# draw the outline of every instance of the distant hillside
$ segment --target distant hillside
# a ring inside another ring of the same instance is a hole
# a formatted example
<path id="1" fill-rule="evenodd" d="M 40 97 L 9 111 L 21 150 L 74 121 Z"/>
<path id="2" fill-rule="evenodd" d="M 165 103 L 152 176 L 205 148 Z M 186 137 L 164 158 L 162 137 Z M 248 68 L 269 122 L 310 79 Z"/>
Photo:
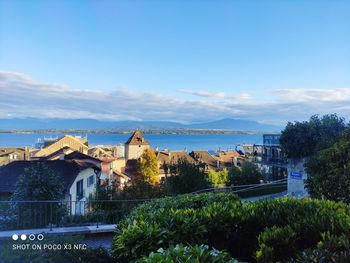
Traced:
<path id="1" fill-rule="evenodd" d="M 26 118 L 21 119 L 17 118 L 13 119 L 0 119 L 0 130 L 28 130 L 51 129 L 75 129 L 90 130 L 114 129 L 118 130 L 137 129 L 135 128 L 152 130 L 161 129 L 220 129 L 242 131 L 248 130 L 251 131 L 279 131 L 282 129 L 276 126 L 263 124 L 253 121 L 234 119 L 224 119 L 210 122 L 190 124 L 184 124 L 175 122 L 159 121 L 101 121 L 93 119 L 48 119 Z"/>
<path id="2" fill-rule="evenodd" d="M 203 123 L 193 124 L 187 126 L 194 129 L 218 129 L 237 130 L 241 130 L 262 131 L 280 131 L 282 127 L 273 126 L 275 125 L 262 124 L 258 122 L 254 121 L 235 119 L 225 118 L 227 119 L 223 119 L 215 121 Z"/>

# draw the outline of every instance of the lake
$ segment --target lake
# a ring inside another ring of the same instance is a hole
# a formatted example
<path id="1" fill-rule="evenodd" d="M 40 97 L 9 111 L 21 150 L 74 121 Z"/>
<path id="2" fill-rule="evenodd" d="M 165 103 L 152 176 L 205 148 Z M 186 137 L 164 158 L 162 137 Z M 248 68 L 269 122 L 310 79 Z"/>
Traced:
<path id="1" fill-rule="evenodd" d="M 210 150 L 216 150 L 220 148 L 221 150 L 234 149 L 237 144 L 262 144 L 262 134 L 256 134 L 252 135 L 244 134 L 143 134 L 153 148 L 158 147 L 159 149 L 182 150 L 186 149 L 188 151 L 201 149 Z M 36 142 L 37 138 L 52 137 L 60 137 L 65 134 L 49 133 L 30 133 L 26 134 L 12 133 L 0 133 L 0 147 L 24 147 L 22 146 L 34 147 Z M 115 145 L 124 144 L 131 135 L 132 134 L 118 134 L 112 133 L 110 134 L 88 134 L 87 136 L 90 145 Z"/>

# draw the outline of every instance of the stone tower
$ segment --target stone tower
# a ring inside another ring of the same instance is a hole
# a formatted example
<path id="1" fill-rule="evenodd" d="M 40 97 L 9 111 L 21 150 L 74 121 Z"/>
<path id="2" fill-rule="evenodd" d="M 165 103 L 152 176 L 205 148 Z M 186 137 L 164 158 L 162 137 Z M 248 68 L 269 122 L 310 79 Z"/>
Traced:
<path id="1" fill-rule="evenodd" d="M 145 149 L 150 148 L 150 146 L 148 142 L 145 138 L 140 130 L 136 130 L 128 140 L 125 144 L 125 156 L 126 160 L 136 159 L 140 158 L 143 153 Z"/>

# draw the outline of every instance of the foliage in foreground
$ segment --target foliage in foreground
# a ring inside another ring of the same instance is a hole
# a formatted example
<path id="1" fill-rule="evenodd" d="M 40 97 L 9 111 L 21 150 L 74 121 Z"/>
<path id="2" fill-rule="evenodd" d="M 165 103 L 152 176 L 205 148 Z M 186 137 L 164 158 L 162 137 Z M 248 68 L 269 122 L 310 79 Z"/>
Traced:
<path id="1" fill-rule="evenodd" d="M 113 254 L 131 261 L 146 256 L 162 247 L 166 249 L 180 243 L 189 245 L 204 244 L 217 249 L 227 251 L 234 258 L 244 261 L 272 262 L 285 261 L 296 256 L 302 251 L 316 248 L 318 243 L 322 240 L 322 233 L 328 233 L 332 236 L 350 235 L 350 209 L 346 204 L 323 200 L 285 198 L 276 200 L 268 200 L 251 203 L 245 203 L 238 201 L 229 194 L 220 194 L 216 199 L 214 194 L 195 195 L 197 205 L 192 205 L 191 197 L 179 197 L 151 202 L 141 206 L 133 211 L 131 215 L 119 224 L 114 241 Z"/>
<path id="2" fill-rule="evenodd" d="M 313 249 L 308 249 L 299 254 L 296 258 L 291 260 L 289 263 L 300 263 L 309 262 L 330 263 L 334 262 L 339 263 L 345 263 L 349 262 L 350 258 L 350 238 L 344 235 L 337 237 L 326 233 L 322 235 L 322 240 L 317 244 L 317 248 Z"/>
<path id="3" fill-rule="evenodd" d="M 37 250 L 28 249 L 24 250 L 16 250 L 15 253 L 12 249 L 12 242 L 8 242 L 7 244 L 0 246 L 0 262 L 13 263 L 21 263 L 25 262 L 36 263 L 110 263 L 115 262 L 105 249 L 100 248 L 92 249 L 94 248 L 89 248 L 82 250 L 54 250 L 56 249 L 50 250 L 45 249 Z M 60 237 L 52 237 L 46 238 L 42 241 L 27 241 L 22 243 L 33 245 L 34 244 L 60 244 L 63 248 L 64 244 L 79 244 L 82 238 L 81 236 L 64 236 Z"/>
<path id="4" fill-rule="evenodd" d="M 161 248 L 156 251 L 158 252 L 152 252 L 147 256 L 140 259 L 135 262 L 140 263 L 175 263 L 179 262 L 184 263 L 209 263 L 207 262 L 216 263 L 238 263 L 238 261 L 232 259 L 228 253 L 219 251 L 215 249 L 211 249 L 206 245 L 185 246 L 181 244 L 175 245 L 177 246 L 172 246 L 165 250 Z"/>

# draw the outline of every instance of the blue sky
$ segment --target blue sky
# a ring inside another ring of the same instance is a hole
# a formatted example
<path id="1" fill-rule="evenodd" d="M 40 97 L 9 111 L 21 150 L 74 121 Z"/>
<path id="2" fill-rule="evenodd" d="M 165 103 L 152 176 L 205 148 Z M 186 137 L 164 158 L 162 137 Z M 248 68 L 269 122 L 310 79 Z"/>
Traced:
<path id="1" fill-rule="evenodd" d="M 189 122 L 230 117 L 256 120 L 271 123 L 283 123 L 288 120 L 307 119 L 311 114 L 338 113 L 349 118 L 350 83 L 350 1 L 330 0 L 250 1 L 81 1 L 32 1 L 0 0 L 0 95 L 0 117 L 21 117 L 30 116 L 59 117 L 70 112 L 72 116 L 111 119 L 159 119 Z M 93 111 L 84 105 L 71 102 L 78 96 L 84 96 L 84 102 L 97 106 Z M 32 105 L 29 101 L 30 95 L 34 96 L 40 89 L 41 100 Z M 99 104 L 112 103 L 116 106 L 98 109 Z M 9 99 L 8 95 L 13 96 L 14 86 L 18 91 L 18 97 Z M 50 105 L 45 105 L 45 94 L 49 97 Z"/>

